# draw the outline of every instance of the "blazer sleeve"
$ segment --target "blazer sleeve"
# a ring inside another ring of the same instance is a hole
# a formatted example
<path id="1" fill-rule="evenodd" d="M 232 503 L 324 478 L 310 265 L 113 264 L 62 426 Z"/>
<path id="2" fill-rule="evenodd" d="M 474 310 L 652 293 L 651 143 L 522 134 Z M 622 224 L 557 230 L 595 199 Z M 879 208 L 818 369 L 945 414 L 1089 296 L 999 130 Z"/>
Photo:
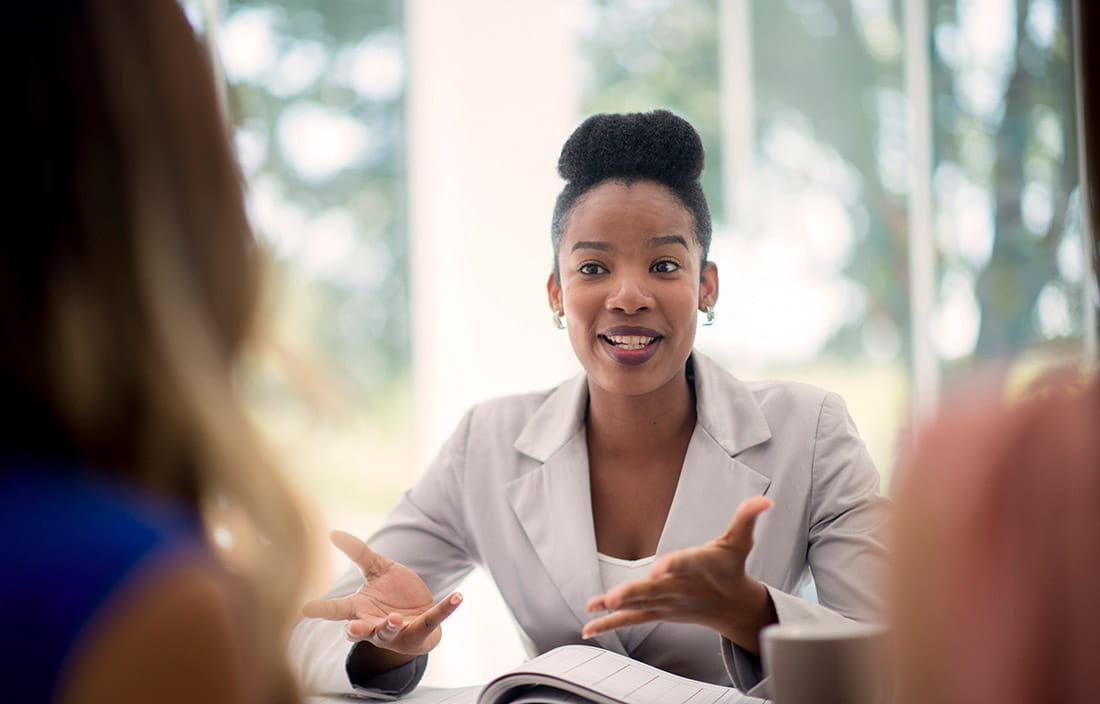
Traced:
<path id="1" fill-rule="evenodd" d="M 827 393 L 822 401 L 813 443 L 807 534 L 807 560 L 816 585 L 819 603 L 813 603 L 766 584 L 781 624 L 826 623 L 839 620 L 880 621 L 885 615 L 884 581 L 888 566 L 887 537 L 891 511 L 890 502 L 879 494 L 879 475 L 842 400 L 837 394 Z M 731 679 L 738 688 L 754 696 L 770 696 L 770 682 L 764 677 L 760 658 L 723 639 L 723 657 Z"/>
<path id="2" fill-rule="evenodd" d="M 379 530 L 367 541 L 373 550 L 410 568 L 423 579 L 437 600 L 454 588 L 474 567 L 476 556 L 471 548 L 465 513 L 466 500 L 463 493 L 466 451 L 474 411 L 470 410 L 421 479 L 407 492 Z M 303 618 L 293 628 L 289 642 L 290 657 L 304 690 L 311 694 L 363 694 L 388 700 L 413 690 L 424 672 L 426 656 L 369 680 L 357 678 L 357 650 L 344 636 L 344 623 Z M 362 573 L 353 565 L 322 597 L 329 598 L 352 594 L 364 584 Z"/>

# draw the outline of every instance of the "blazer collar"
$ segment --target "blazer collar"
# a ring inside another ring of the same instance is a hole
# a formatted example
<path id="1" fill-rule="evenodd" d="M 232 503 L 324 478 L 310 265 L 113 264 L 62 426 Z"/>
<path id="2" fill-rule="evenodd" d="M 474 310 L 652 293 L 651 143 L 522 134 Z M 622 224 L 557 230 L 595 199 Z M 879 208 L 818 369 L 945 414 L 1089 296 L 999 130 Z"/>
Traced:
<path id="1" fill-rule="evenodd" d="M 583 611 L 587 599 L 602 591 L 597 560 L 591 505 L 584 421 L 588 399 L 587 380 L 582 373 L 553 390 L 527 423 L 514 444 L 516 449 L 542 464 L 508 483 L 505 490 L 515 514 L 580 628 L 591 616 Z M 697 420 L 670 510 L 656 550 L 657 555 L 702 544 L 723 533 L 741 500 L 767 492 L 770 481 L 733 456 L 772 437 L 770 429 L 749 388 L 697 351 L 689 361 L 688 373 L 695 377 Z M 597 635 L 596 639 L 603 647 L 622 653 L 627 651 L 617 632 Z M 659 624 L 653 623 L 636 626 L 632 640 L 635 649 Z M 717 509 L 699 511 L 709 505 Z"/>
<path id="2" fill-rule="evenodd" d="M 688 373 L 693 373 L 696 396 L 697 424 L 703 428 L 717 444 L 723 448 L 728 456 L 732 457 L 751 447 L 767 441 L 772 435 L 769 425 L 752 392 L 747 385 L 727 372 L 713 361 L 698 352 L 694 352 L 688 362 Z"/>
<path id="3" fill-rule="evenodd" d="M 541 462 L 545 462 L 571 439 L 583 428 L 588 400 L 587 376 L 582 373 L 568 380 L 551 392 L 529 420 L 514 443 L 514 447 L 522 453 Z"/>
<path id="4" fill-rule="evenodd" d="M 767 441 L 772 434 L 766 419 L 751 391 L 745 383 L 735 378 L 706 356 L 694 350 L 688 361 L 688 374 L 693 376 L 696 395 L 697 424 L 731 457 L 748 448 Z M 544 463 L 578 433 L 584 424 L 588 399 L 587 377 L 582 373 L 567 381 L 552 391 L 526 424 L 514 444 L 517 451 Z"/>

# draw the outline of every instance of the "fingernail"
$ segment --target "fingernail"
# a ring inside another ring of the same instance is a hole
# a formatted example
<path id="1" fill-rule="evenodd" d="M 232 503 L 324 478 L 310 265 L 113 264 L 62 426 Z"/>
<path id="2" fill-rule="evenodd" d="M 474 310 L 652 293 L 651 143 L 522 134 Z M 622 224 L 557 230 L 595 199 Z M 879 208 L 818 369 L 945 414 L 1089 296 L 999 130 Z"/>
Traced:
<path id="1" fill-rule="evenodd" d="M 456 593 L 451 597 L 450 602 L 451 604 L 456 605 L 460 603 L 463 599 L 462 595 Z"/>
<path id="2" fill-rule="evenodd" d="M 397 631 L 399 627 L 395 624 L 391 622 L 387 621 L 386 628 L 389 631 Z"/>

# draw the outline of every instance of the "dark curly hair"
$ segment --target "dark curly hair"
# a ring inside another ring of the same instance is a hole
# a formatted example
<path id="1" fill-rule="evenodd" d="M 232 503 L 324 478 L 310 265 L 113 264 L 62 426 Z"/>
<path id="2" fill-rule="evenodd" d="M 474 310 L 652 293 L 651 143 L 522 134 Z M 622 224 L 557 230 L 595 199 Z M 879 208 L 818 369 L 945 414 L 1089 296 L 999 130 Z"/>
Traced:
<path id="1" fill-rule="evenodd" d="M 558 271 L 557 256 L 566 222 L 577 203 L 588 191 L 607 181 L 623 182 L 628 185 L 644 180 L 653 181 L 667 187 L 693 216 L 696 239 L 702 249 L 702 262 L 707 260 L 712 231 L 710 212 L 700 181 L 704 163 L 704 152 L 699 134 L 686 120 L 665 109 L 642 113 L 606 113 L 592 115 L 582 122 L 564 143 L 558 163 L 558 173 L 567 183 L 557 198 L 552 218 L 551 233 L 554 256 L 554 272 Z"/>

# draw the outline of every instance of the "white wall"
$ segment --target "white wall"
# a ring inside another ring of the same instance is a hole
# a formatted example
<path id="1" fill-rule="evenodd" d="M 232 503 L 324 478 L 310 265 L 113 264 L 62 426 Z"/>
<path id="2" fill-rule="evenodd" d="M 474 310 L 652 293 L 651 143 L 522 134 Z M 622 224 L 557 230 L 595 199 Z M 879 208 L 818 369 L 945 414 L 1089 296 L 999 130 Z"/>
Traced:
<path id="1" fill-rule="evenodd" d="M 490 397 L 552 386 L 580 370 L 564 333 L 552 327 L 544 285 L 552 262 L 548 228 L 554 200 L 562 184 L 555 171 L 560 147 L 577 122 L 575 71 L 571 29 L 576 10 L 573 1 L 557 0 L 406 0 L 409 61 L 409 192 L 414 362 L 419 465 L 424 467 L 470 405 Z M 445 627 L 445 639 L 433 657 L 426 684 L 450 685 L 480 683 L 523 658 L 513 628 L 488 579 L 480 575 L 463 588 L 467 600 Z"/>

